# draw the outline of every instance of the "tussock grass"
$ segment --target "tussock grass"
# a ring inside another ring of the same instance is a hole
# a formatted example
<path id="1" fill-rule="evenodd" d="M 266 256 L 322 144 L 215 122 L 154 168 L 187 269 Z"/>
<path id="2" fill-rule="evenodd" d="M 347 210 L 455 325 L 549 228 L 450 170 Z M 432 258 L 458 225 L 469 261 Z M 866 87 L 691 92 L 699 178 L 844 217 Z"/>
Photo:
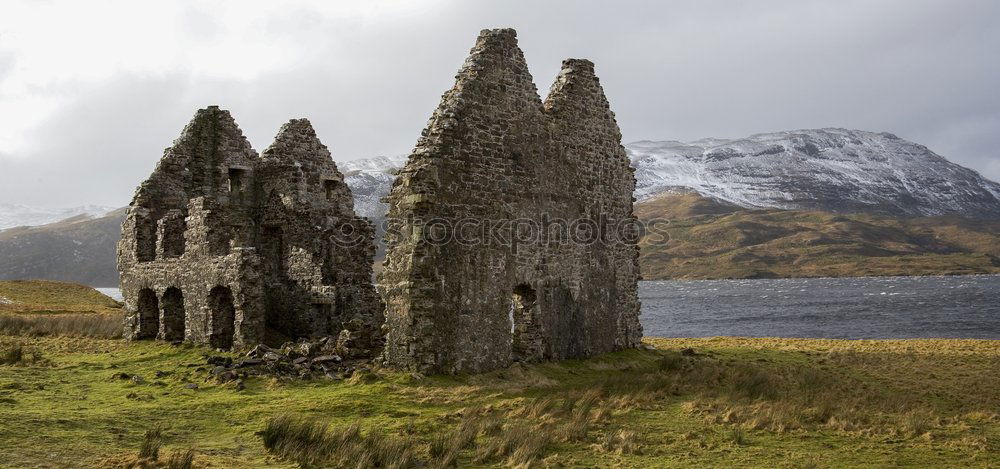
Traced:
<path id="1" fill-rule="evenodd" d="M 267 449 L 271 452 L 306 467 L 318 466 L 343 467 L 457 467 L 462 462 L 480 464 L 501 464 L 512 467 L 531 467 L 540 461 L 548 448 L 557 443 L 583 441 L 597 414 L 594 409 L 599 400 L 600 391 L 588 391 L 579 396 L 573 394 L 561 400 L 543 397 L 520 401 L 506 410 L 477 406 L 460 410 L 458 422 L 450 428 L 432 435 L 426 443 L 412 438 L 389 435 L 375 431 L 363 432 L 357 423 L 336 428 L 317 420 L 281 414 L 269 420 L 264 430 L 258 433 Z M 628 434 L 629 441 L 618 446 L 632 452 L 634 435 Z"/>
<path id="2" fill-rule="evenodd" d="M 138 458 L 140 459 L 157 460 L 159 456 L 159 450 L 162 444 L 162 431 L 159 427 L 146 431 L 143 440 L 139 449 Z"/>
<path id="3" fill-rule="evenodd" d="M 457 464 L 460 453 L 473 445 L 480 434 L 489 437 L 498 435 L 503 429 L 503 423 L 499 416 L 494 414 L 489 414 L 481 407 L 464 409 L 462 421 L 452 430 L 439 433 L 431 439 L 428 449 L 428 453 L 431 460 L 436 462 L 438 467 L 451 467 Z"/>
<path id="4" fill-rule="evenodd" d="M 165 439 L 162 427 L 154 427 L 146 431 L 136 453 L 120 455 L 116 458 L 110 458 L 101 462 L 100 467 L 112 467 L 124 469 L 191 469 L 195 467 L 195 453 L 193 449 L 173 451 L 166 460 L 161 459 L 161 450 Z"/>
<path id="5" fill-rule="evenodd" d="M 376 430 L 363 431 L 357 423 L 333 429 L 327 424 L 314 419 L 303 418 L 286 415 L 280 415 L 269 420 L 264 430 L 259 433 L 267 450 L 282 457 L 293 461 L 305 467 L 319 467 L 364 468 L 369 467 L 392 468 L 406 468 L 415 467 L 415 442 L 410 438 L 388 436 Z"/>
<path id="6" fill-rule="evenodd" d="M 16 343 L 0 349 L 0 365 L 10 365 L 21 366 L 40 365 L 48 363 L 40 349 L 33 347 L 27 347 L 20 343 Z"/>
<path id="7" fill-rule="evenodd" d="M 56 315 L 0 314 L 0 335 L 32 337 L 51 337 L 55 336 L 70 337 L 88 337 L 108 339 L 122 338 L 123 324 L 123 319 L 121 315 L 98 314 L 66 314 Z"/>
<path id="8" fill-rule="evenodd" d="M 865 352 L 862 347 L 844 348 L 832 347 L 814 351 L 799 351 L 807 360 L 736 360 L 712 357 L 683 357 L 689 362 L 660 367 L 661 373 L 636 379 L 656 382 L 651 388 L 670 388 L 685 398 L 684 409 L 713 423 L 781 433 L 794 430 L 830 430 L 852 434 L 917 438 L 955 424 L 971 413 L 979 415 L 1000 402 L 1000 391 L 980 389 L 974 379 L 968 380 L 973 389 L 955 389 L 955 383 L 940 377 L 930 380 L 920 374 L 922 369 L 946 370 L 933 348 L 920 349 L 920 341 L 899 341 L 909 346 L 900 353 Z M 661 396 L 637 392 L 633 397 L 638 403 L 658 400 Z M 746 438 L 744 433 L 730 433 L 731 439 L 739 445 Z M 943 393 L 951 397 L 946 406 L 940 397 Z M 999 371 L 994 357 L 992 372 Z M 885 342 L 867 341 L 882 346 Z M 677 357 L 670 357 L 667 362 L 672 363 Z"/>
<path id="9" fill-rule="evenodd" d="M 729 438 L 734 444 L 739 445 L 746 445 L 749 443 L 747 438 L 746 433 L 742 428 L 738 427 L 733 427 L 729 432 Z"/>
<path id="10" fill-rule="evenodd" d="M 0 418 L 5 421 L 0 447 L 15 448 L 4 455 L 13 467 L 33 467 L 43 460 L 57 466 L 116 467 L 165 467 L 173 458 L 183 463 L 184 449 L 197 442 L 197 464 L 213 467 L 301 466 L 306 467 L 634 467 L 812 467 L 896 466 L 908 467 L 987 467 L 998 458 L 1000 390 L 989 377 L 1000 375 L 1000 350 L 995 341 L 934 340 L 882 341 L 843 341 L 731 338 L 650 340 L 657 350 L 631 350 L 588 359 L 516 366 L 477 376 L 417 376 L 376 369 L 377 380 L 335 381 L 273 381 L 249 377 L 243 393 L 205 380 L 203 348 L 173 347 L 152 341 L 127 343 L 117 340 L 58 337 L 18 337 L 25 348 L 36 347 L 59 366 L 32 367 L 0 366 Z M 108 427 L 124 421 L 141 421 L 146 427 L 165 426 L 156 460 L 138 465 L 142 435 Z M 28 437 L 52 442 L 44 447 L 18 445 Z M 107 378 L 124 373 L 145 378 L 138 381 Z M 129 442 L 127 453 L 117 452 L 122 438 Z M 196 393 L 184 388 L 190 381 L 201 384 Z M 102 464 L 110 452 L 120 459 Z"/>
<path id="11" fill-rule="evenodd" d="M 600 450 L 620 455 L 637 454 L 640 449 L 640 445 L 638 435 L 633 431 L 623 429 L 613 432 L 609 432 L 601 443 L 597 445 Z"/>
<path id="12" fill-rule="evenodd" d="M 502 430 L 495 435 L 487 438 L 477 445 L 474 459 L 475 463 L 485 463 L 504 460 L 507 465 L 516 467 L 528 466 L 540 457 L 544 448 L 552 442 L 552 435 L 548 428 L 537 428 L 523 422 L 513 422 L 503 426 Z"/>
<path id="13" fill-rule="evenodd" d="M 179 451 L 172 453 L 167 462 L 166 469 L 192 469 L 194 466 L 194 461 L 195 453 L 191 448 L 185 451 Z"/>

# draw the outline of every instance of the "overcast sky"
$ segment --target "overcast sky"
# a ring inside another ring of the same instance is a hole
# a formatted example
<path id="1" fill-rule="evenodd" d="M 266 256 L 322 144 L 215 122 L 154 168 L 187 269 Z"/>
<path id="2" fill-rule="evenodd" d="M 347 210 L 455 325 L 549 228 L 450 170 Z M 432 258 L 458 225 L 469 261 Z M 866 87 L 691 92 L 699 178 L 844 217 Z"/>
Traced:
<path id="1" fill-rule="evenodd" d="M 408 153 L 482 28 L 514 27 L 540 92 L 546 93 L 564 57 L 593 59 L 626 140 L 692 140 L 704 137 L 739 137 L 762 132 L 831 126 L 890 132 L 928 146 L 943 156 L 1000 181 L 1000 2 L 990 0 L 670 1 L 507 1 L 431 0 L 426 1 L 178 2 L 4 1 L 0 5 L 0 202 L 56 207 L 85 204 L 124 205 L 197 108 L 215 103 L 231 111 L 257 151 L 265 149 L 282 123 L 294 117 L 309 117 L 337 161 Z"/>

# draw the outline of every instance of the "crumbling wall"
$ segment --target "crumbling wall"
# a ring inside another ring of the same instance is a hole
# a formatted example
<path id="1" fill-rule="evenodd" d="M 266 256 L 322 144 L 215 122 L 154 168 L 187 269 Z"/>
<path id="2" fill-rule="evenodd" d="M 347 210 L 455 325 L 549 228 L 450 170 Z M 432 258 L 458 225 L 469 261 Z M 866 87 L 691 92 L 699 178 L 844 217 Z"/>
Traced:
<path id="1" fill-rule="evenodd" d="M 354 215 L 352 195 L 326 146 L 321 143 L 308 120 L 296 119 L 282 126 L 274 142 L 263 154 L 258 168 L 262 201 L 260 245 L 266 261 L 264 268 L 268 326 L 289 337 L 302 337 L 336 335 L 346 329 L 357 338 L 364 337 L 363 343 L 354 343 L 355 350 L 367 350 L 379 346 L 380 328 L 383 319 L 381 303 L 372 284 L 372 268 L 374 252 L 374 227 L 368 220 Z"/>
<path id="2" fill-rule="evenodd" d="M 269 326 L 277 336 L 298 337 L 342 335 L 358 354 L 367 354 L 380 345 L 381 304 L 371 283 L 374 229 L 367 220 L 354 216 L 351 195 L 329 153 L 306 119 L 292 120 L 281 129 L 274 143 L 259 158 L 228 112 L 213 106 L 199 111 L 164 155 L 151 176 L 139 186 L 123 223 L 118 260 L 127 317 L 125 335 L 131 339 L 155 337 L 170 340 L 185 340 L 223 348 L 242 347 L 262 342 Z"/>
<path id="3" fill-rule="evenodd" d="M 425 372 L 478 372 L 505 366 L 515 359 L 528 361 L 580 357 L 637 346 L 641 335 L 636 294 L 638 274 L 632 207 L 635 180 L 620 141 L 620 132 L 589 61 L 567 60 L 545 103 L 540 100 L 512 29 L 483 31 L 456 79 L 456 85 L 446 93 L 389 194 L 387 254 L 378 282 L 386 302 L 386 345 L 383 359 L 390 365 Z M 594 226 L 591 238 L 573 237 L 573 228 Z"/>

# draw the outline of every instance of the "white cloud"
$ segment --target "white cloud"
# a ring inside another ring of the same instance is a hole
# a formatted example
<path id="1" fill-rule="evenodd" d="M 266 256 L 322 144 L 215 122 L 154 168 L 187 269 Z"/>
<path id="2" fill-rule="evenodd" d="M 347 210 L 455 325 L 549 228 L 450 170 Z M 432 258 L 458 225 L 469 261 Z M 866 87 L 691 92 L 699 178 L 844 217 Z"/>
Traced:
<path id="1" fill-rule="evenodd" d="M 1000 134 L 992 117 L 999 115 L 1000 31 L 994 24 L 1000 4 L 989 0 L 966 0 L 961 8 L 934 0 L 705 2 L 697 0 L 663 2 L 562 0 L 536 1 L 313 1 L 283 2 L 5 1 L 0 8 L 0 201 L 45 205 L 122 204 L 197 108 L 214 103 L 231 110 L 257 150 L 263 150 L 284 120 L 308 116 L 337 159 L 408 152 L 481 28 L 515 26 L 540 91 L 546 92 L 565 56 L 593 59 L 627 140 L 734 136 L 793 128 L 836 126 L 895 132 L 998 180 Z"/>
<path id="2" fill-rule="evenodd" d="M 221 80 L 251 82 L 266 74 L 289 69 L 308 61 L 318 61 L 315 51 L 328 49 L 329 37 L 338 35 L 337 29 L 323 29 L 335 22 L 357 25 L 420 13 L 425 7 L 416 7 L 410 2 L 337 2 L 309 1 L 292 4 L 272 1 L 236 2 L 38 1 L 17 1 L 5 4 L 0 19 L 0 77 L 4 69 L 4 54 L 12 64 L 0 87 L 0 154 L 26 157 L 32 143 L 25 140 L 25 133 L 50 117 L 82 91 L 120 75 L 160 75 L 182 72 L 194 80 Z"/>

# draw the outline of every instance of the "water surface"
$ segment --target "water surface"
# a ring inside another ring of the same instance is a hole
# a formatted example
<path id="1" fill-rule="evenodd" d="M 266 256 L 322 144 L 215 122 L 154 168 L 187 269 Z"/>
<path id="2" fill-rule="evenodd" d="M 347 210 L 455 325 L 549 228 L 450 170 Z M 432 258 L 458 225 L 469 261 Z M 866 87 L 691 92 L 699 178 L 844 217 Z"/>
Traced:
<path id="1" fill-rule="evenodd" d="M 639 293 L 642 304 L 641 320 L 645 336 L 668 337 L 700 337 L 723 336 L 828 338 L 973 338 L 1000 339 L 1000 275 L 984 276 L 841 278 L 753 280 L 667 281 L 640 281 Z M 101 292 L 121 301 L 120 289 L 115 288 L 97 288 Z"/>
<path id="2" fill-rule="evenodd" d="M 759 337 L 849 338 L 975 338 L 1000 339 L 1000 275 L 977 276 L 893 277 L 749 280 L 675 281 L 645 281 L 640 283 L 641 318 L 645 336 L 674 337 L 744 336 Z"/>

